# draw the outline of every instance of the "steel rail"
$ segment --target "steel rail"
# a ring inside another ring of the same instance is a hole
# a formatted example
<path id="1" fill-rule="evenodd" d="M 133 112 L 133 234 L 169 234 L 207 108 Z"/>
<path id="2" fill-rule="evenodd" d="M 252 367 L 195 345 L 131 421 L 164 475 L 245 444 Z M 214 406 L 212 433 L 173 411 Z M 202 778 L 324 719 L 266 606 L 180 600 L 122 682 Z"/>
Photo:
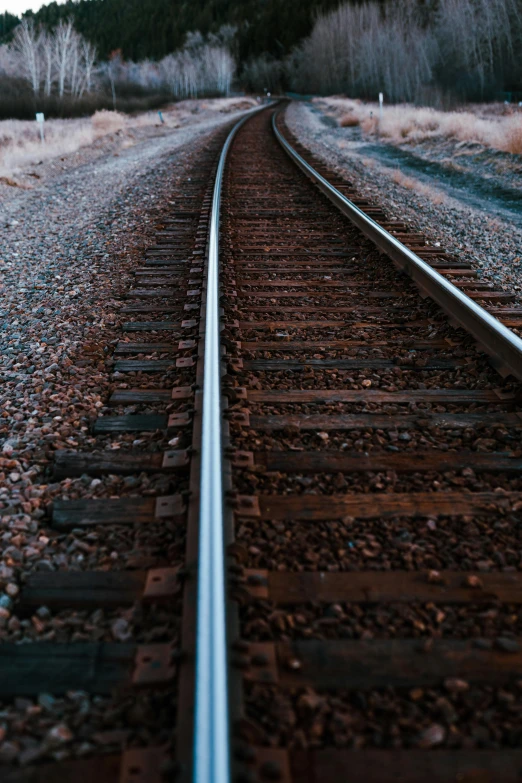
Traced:
<path id="1" fill-rule="evenodd" d="M 205 323 L 200 495 L 197 595 L 195 709 L 194 726 L 193 783 L 228 783 L 230 779 L 230 762 L 226 596 L 222 453 L 222 427 L 220 322 L 219 301 L 219 235 L 222 182 L 228 151 L 237 132 L 250 116 L 267 107 L 256 108 L 238 121 L 229 134 L 222 150 L 217 170 L 212 203 L 207 270 Z"/>
<path id="2" fill-rule="evenodd" d="M 277 127 L 278 110 L 272 117 L 272 125 L 275 136 L 288 155 L 297 165 L 318 187 L 337 208 L 344 214 L 378 247 L 415 281 L 417 285 L 443 309 L 449 317 L 472 335 L 491 358 L 491 363 L 503 375 L 513 374 L 517 379 L 522 380 L 522 340 L 497 319 L 491 315 L 394 237 L 343 195 L 302 158 L 284 137 Z"/>

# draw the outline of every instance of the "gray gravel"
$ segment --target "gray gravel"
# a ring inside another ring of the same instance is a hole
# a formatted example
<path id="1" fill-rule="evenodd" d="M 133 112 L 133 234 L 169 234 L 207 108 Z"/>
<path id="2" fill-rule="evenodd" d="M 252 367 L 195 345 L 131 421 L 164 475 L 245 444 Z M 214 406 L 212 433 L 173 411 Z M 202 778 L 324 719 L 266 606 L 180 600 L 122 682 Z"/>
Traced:
<path id="1" fill-rule="evenodd" d="M 350 143 L 351 128 L 340 128 L 330 117 L 324 122 L 321 112 L 308 103 L 293 102 L 287 110 L 285 117 L 289 128 L 313 153 L 355 184 L 358 191 L 383 206 L 390 217 L 405 219 L 413 229 L 423 232 L 432 243 L 439 242 L 447 251 L 457 253 L 462 260 L 470 261 L 480 272 L 480 278 L 493 282 L 504 290 L 522 293 L 522 230 L 512 222 L 491 215 L 488 211 L 474 208 L 445 192 L 445 181 L 433 178 L 426 186 L 427 178 L 424 174 L 422 182 L 414 183 L 420 187 L 420 192 L 397 183 L 397 169 L 385 166 L 364 154 L 364 145 Z"/>
<path id="2" fill-rule="evenodd" d="M 48 508 L 54 498 L 152 496 L 185 491 L 187 480 L 160 476 L 82 478 L 53 481 L 51 471 L 55 450 L 136 449 L 155 452 L 170 445 L 185 446 L 185 433 L 135 433 L 93 438 L 91 426 L 98 416 L 123 412 L 105 406 L 114 385 L 146 385 L 151 379 L 113 373 L 111 344 L 122 336 L 121 323 L 130 317 L 121 313 L 121 294 L 131 288 L 134 269 L 143 263 L 144 249 L 153 239 L 158 221 L 176 209 L 176 194 L 187 195 L 188 183 L 213 132 L 235 115 L 204 112 L 194 116 L 191 126 L 158 135 L 125 149 L 116 137 L 106 137 L 103 148 L 86 148 L 60 161 L 41 164 L 41 178 L 32 190 L 10 189 L 0 208 L 3 239 L 0 260 L 0 384 L 0 641 L 28 642 L 35 641 L 73 642 L 96 641 L 151 643 L 168 641 L 179 644 L 179 606 L 151 613 L 138 605 L 118 611 L 51 612 L 43 606 L 30 617 L 18 616 L 16 599 L 29 573 L 35 571 L 146 568 L 152 563 L 175 566 L 184 562 L 184 530 L 169 521 L 144 526 L 121 526 L 59 533 L 49 527 Z M 170 741 L 163 727 L 174 725 L 176 694 L 121 694 L 109 699 L 70 692 L 63 699 L 43 694 L 36 700 L 20 699 L 11 704 L 0 704 L 0 763 L 31 764 L 41 759 L 61 759 L 129 746 Z M 185 371 L 177 371 L 171 385 L 187 383 Z M 183 410 L 184 402 L 168 409 Z"/>
<path id="3" fill-rule="evenodd" d="M 35 190 L 17 192 L 1 205 L 0 218 L 4 228 L 0 266 L 1 284 L 0 315 L 3 330 L 0 339 L 0 516 L 4 545 L 21 534 L 16 564 L 37 558 L 48 542 L 40 526 L 47 502 L 57 495 L 70 495 L 71 481 L 49 485 L 48 469 L 55 449 L 88 449 L 101 440 L 91 437 L 91 423 L 104 411 L 111 380 L 111 341 L 121 338 L 120 323 L 121 294 L 131 286 L 131 270 L 143 261 L 143 250 L 153 235 L 155 218 L 167 204 L 176 209 L 172 194 L 178 184 L 182 187 L 193 159 L 213 128 L 230 121 L 230 115 L 204 118 L 201 123 L 146 141 L 115 155 L 109 138 L 104 156 L 87 148 L 65 160 L 64 172 L 49 171 Z M 109 495 L 115 491 L 113 479 L 89 482 L 88 494 L 100 496 L 105 485 Z M 152 441 L 154 435 L 123 437 L 124 443 Z M 4 550 L 0 579 L 4 579 L 8 556 Z M 122 448 L 116 436 L 105 447 Z M 77 482 L 77 497 L 81 493 L 82 482 Z M 118 486 L 117 492 L 125 495 L 125 488 Z"/>

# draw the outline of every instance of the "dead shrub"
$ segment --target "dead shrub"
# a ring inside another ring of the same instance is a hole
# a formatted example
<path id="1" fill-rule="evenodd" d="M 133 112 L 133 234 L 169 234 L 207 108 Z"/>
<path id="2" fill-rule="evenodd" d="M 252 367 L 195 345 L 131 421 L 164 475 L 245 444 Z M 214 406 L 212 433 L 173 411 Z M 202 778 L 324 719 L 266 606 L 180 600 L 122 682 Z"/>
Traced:
<path id="1" fill-rule="evenodd" d="M 115 111 L 102 110 L 100 111 L 96 111 L 91 120 L 94 133 L 97 138 L 111 133 L 115 133 L 121 130 L 125 127 L 125 115 Z"/>
<path id="2" fill-rule="evenodd" d="M 378 121 L 376 117 L 370 114 L 369 116 L 364 117 L 361 121 L 361 127 L 364 133 L 371 134 L 376 133 L 378 129 Z"/>
<path id="3" fill-rule="evenodd" d="M 416 184 L 415 180 L 409 177 L 399 170 L 398 169 L 393 172 L 392 176 L 392 180 L 397 184 L 402 187 L 412 190 L 416 189 Z"/>
<path id="4" fill-rule="evenodd" d="M 22 187 L 22 185 L 16 181 L 9 177 L 1 176 L 0 177 L 0 184 L 1 184 L 12 187 Z"/>
<path id="5" fill-rule="evenodd" d="M 355 127 L 359 125 L 360 121 L 358 117 L 353 114 L 347 114 L 340 119 L 339 123 L 340 127 Z"/>
<path id="6" fill-rule="evenodd" d="M 506 136 L 504 150 L 512 154 L 522 155 L 522 115 L 519 116 L 510 121 L 509 125 L 506 129 Z"/>
<path id="7" fill-rule="evenodd" d="M 361 103 L 348 98 L 334 96 L 315 100 L 324 113 L 332 112 L 339 117 L 339 124 L 344 127 L 359 124 L 364 134 L 372 135 L 377 134 L 382 138 L 397 144 L 410 143 L 418 143 L 448 139 L 457 143 L 476 144 L 514 154 L 522 154 L 522 113 L 518 108 L 510 107 L 509 113 L 502 111 L 502 107 L 479 104 L 469 108 L 474 110 L 444 111 L 437 110 L 427 107 L 417 107 L 410 104 L 389 105 L 384 107 L 382 120 L 379 119 L 379 109 L 376 103 Z"/>

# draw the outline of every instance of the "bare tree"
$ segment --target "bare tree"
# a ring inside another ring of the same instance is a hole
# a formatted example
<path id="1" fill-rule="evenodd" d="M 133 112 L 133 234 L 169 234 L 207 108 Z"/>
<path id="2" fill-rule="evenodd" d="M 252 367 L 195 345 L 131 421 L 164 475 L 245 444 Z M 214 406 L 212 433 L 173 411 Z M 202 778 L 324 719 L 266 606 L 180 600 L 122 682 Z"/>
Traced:
<path id="1" fill-rule="evenodd" d="M 522 39 L 522 17 L 519 0 L 439 0 L 437 4 L 422 4 L 417 0 L 404 0 L 399 4 L 383 4 L 372 1 L 355 5 L 346 4 L 333 11 L 318 15 L 311 34 L 286 60 L 286 68 L 292 85 L 297 89 L 308 92 L 346 92 L 354 96 L 373 97 L 383 90 L 391 101 L 417 101 L 435 84 L 447 84 L 450 90 L 455 91 L 455 81 L 459 77 L 465 86 L 462 97 L 485 95 L 488 87 L 498 80 L 503 67 L 513 72 L 516 60 L 513 54 Z"/>
<path id="2" fill-rule="evenodd" d="M 201 53 L 202 67 L 200 77 L 200 89 L 221 94 L 228 95 L 235 70 L 235 63 L 228 49 L 223 46 L 210 46 L 208 45 L 202 48 Z"/>
<path id="3" fill-rule="evenodd" d="M 15 31 L 13 43 L 5 49 L 4 60 L 11 76 L 21 76 L 28 81 L 35 95 L 39 95 L 42 90 L 45 97 L 49 97 L 56 90 L 61 99 L 68 93 L 74 98 L 82 97 L 83 92 L 92 90 L 96 48 L 74 30 L 72 21 L 61 22 L 54 31 L 34 27 L 33 21 L 24 18 Z"/>
<path id="4" fill-rule="evenodd" d="M 421 85 L 431 80 L 436 49 L 432 34 L 422 29 L 418 21 L 417 6 L 411 1 L 401 3 L 399 8 L 392 6 L 385 12 L 375 1 L 356 6 L 342 5 L 337 10 L 319 16 L 311 34 L 289 62 L 291 78 L 301 90 L 324 92 L 347 92 L 353 95 L 372 96 L 383 90 L 391 100 L 415 100 Z"/>
<path id="5" fill-rule="evenodd" d="M 12 51 L 16 59 L 19 70 L 19 74 L 28 81 L 35 96 L 39 94 L 41 77 L 41 45 L 40 34 L 34 24 L 33 20 L 24 18 L 18 27 L 15 29 L 12 46 Z"/>
<path id="6" fill-rule="evenodd" d="M 167 56 L 159 64 L 160 71 L 163 81 L 169 90 L 177 97 L 196 97 L 201 94 L 228 94 L 235 71 L 235 62 L 227 46 L 206 43 L 200 33 L 190 33 L 187 37 L 186 45 L 183 50 Z"/>
<path id="7" fill-rule="evenodd" d="M 93 83 L 94 66 L 96 61 L 97 52 L 95 46 L 82 37 L 81 42 L 81 47 L 83 70 L 83 78 L 82 87 L 79 94 L 81 96 L 85 90 L 88 94 L 92 91 Z"/>
<path id="8" fill-rule="evenodd" d="M 122 56 L 122 51 L 119 49 L 112 52 L 109 57 L 109 61 L 102 66 L 101 72 L 106 74 L 110 84 L 113 104 L 113 109 L 116 110 L 116 84 L 120 81 L 125 81 L 126 69 Z"/>
<path id="9" fill-rule="evenodd" d="M 241 75 L 243 81 L 249 89 L 260 92 L 266 89 L 267 91 L 274 92 L 279 88 L 284 71 L 284 64 L 279 60 L 271 59 L 266 55 L 262 55 L 249 61 L 245 66 Z"/>
<path id="10" fill-rule="evenodd" d="M 54 77 L 53 67 L 54 55 L 54 44 L 53 37 L 45 30 L 40 37 L 40 46 L 44 85 L 44 93 L 47 97 L 51 95 Z"/>
<path id="11" fill-rule="evenodd" d="M 436 32 L 442 54 L 442 63 L 450 62 L 453 72 L 462 71 L 466 73 L 470 81 L 478 82 L 480 93 L 484 93 L 487 83 L 493 79 L 499 63 L 504 60 L 513 60 L 514 50 L 514 43 L 520 36 L 522 28 L 522 17 L 517 0 L 440 0 Z"/>
<path id="12" fill-rule="evenodd" d="M 70 94 L 75 97 L 77 97 L 81 88 L 82 74 L 80 59 L 81 54 L 80 43 L 80 36 L 73 30 L 70 43 L 69 63 L 69 67 L 67 75 L 67 82 Z"/>
<path id="13" fill-rule="evenodd" d="M 58 94 L 61 99 L 64 96 L 68 72 L 71 62 L 71 50 L 74 31 L 72 20 L 65 22 L 61 20 L 54 33 L 53 39 L 54 47 L 54 58 L 57 74 Z"/>

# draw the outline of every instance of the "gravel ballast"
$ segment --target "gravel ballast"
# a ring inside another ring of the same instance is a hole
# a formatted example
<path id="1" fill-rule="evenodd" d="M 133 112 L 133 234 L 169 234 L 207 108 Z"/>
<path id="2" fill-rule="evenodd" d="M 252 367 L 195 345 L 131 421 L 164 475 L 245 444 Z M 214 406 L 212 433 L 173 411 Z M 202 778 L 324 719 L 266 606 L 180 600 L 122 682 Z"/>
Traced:
<path id="1" fill-rule="evenodd" d="M 191 126 L 150 137 L 127 149 L 114 136 L 105 138 L 105 147 L 85 148 L 62 160 L 42 164 L 40 182 L 31 190 L 11 189 L 0 210 L 4 233 L 0 265 L 2 285 L 1 312 L 0 467 L 0 642 L 180 644 L 181 602 L 176 597 L 166 610 L 135 605 L 108 610 L 52 611 L 44 606 L 27 615 L 18 612 L 17 601 L 30 574 L 37 572 L 138 569 L 182 566 L 185 546 L 185 528 L 171 520 L 158 520 L 146 525 L 112 525 L 76 528 L 62 533 L 50 525 L 53 502 L 64 499 L 155 497 L 187 492 L 187 477 L 140 473 L 133 476 L 86 476 L 55 480 L 52 470 L 55 451 L 141 451 L 148 453 L 189 446 L 190 436 L 183 430 L 94 435 L 92 425 L 101 416 L 155 411 L 149 406 L 108 407 L 109 394 L 117 388 L 190 385 L 193 371 L 174 368 L 163 376 L 114 372 L 113 348 L 122 338 L 122 323 L 139 318 L 121 311 L 129 303 L 123 296 L 135 286 L 133 271 L 144 263 L 144 252 L 167 219 L 192 198 L 193 209 L 200 210 L 208 162 L 203 164 L 205 151 L 225 123 L 232 122 L 234 114 L 203 111 L 192 119 Z M 0 764 L 24 765 L 171 742 L 176 708 L 176 692 L 116 693 L 111 699 L 71 690 L 64 695 L 46 694 L 44 681 L 41 696 L 0 703 Z M 186 399 L 163 405 L 163 413 L 185 411 Z M 171 332 L 149 337 L 172 341 Z M 186 302 L 186 281 L 180 292 Z"/>

